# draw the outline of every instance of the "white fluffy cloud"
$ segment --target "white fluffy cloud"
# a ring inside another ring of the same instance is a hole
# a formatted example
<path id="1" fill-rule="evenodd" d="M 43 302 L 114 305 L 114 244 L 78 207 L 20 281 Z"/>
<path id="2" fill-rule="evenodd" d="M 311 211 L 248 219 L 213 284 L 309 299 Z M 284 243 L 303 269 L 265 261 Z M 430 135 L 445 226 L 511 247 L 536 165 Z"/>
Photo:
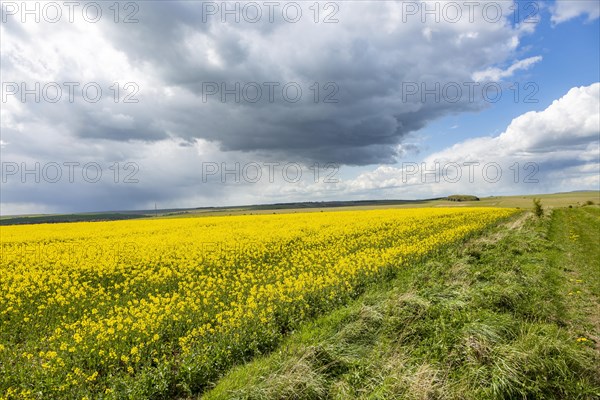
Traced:
<path id="1" fill-rule="evenodd" d="M 492 193 L 501 194 L 524 192 L 535 193 L 550 191 L 589 189 L 598 189 L 600 184 L 600 112 L 600 82 L 589 86 L 572 88 L 569 92 L 542 111 L 526 113 L 514 119 L 500 136 L 472 138 L 430 155 L 420 163 L 407 163 L 401 167 L 381 166 L 372 172 L 366 173 L 346 183 L 351 190 L 383 190 L 387 193 L 415 193 L 419 195 L 431 196 L 463 192 L 484 195 Z M 460 179 L 456 174 L 460 166 Z M 496 176 L 498 172 L 502 173 L 501 177 Z M 432 184 L 437 179 L 440 183 Z"/>
<path id="2" fill-rule="evenodd" d="M 551 19 L 553 23 L 557 24 L 568 21 L 581 15 L 587 15 L 588 22 L 600 17 L 600 1 L 596 0 L 557 0 L 552 10 L 552 15 Z"/>
<path id="3" fill-rule="evenodd" d="M 536 56 L 514 62 L 511 66 L 504 70 L 496 67 L 489 68 L 483 71 L 479 71 L 473 74 L 473 79 L 478 82 L 489 80 L 490 81 L 499 81 L 506 78 L 513 76 L 514 73 L 519 70 L 526 70 L 538 62 L 542 61 L 542 56 Z"/>
<path id="4" fill-rule="evenodd" d="M 600 131 L 600 82 L 589 86 L 573 88 L 561 98 L 555 101 L 543 111 L 532 111 L 515 118 L 503 133 L 496 137 L 471 139 L 457 144 L 444 151 L 431 155 L 426 161 L 453 161 L 502 157 L 517 157 L 533 161 L 541 161 L 547 157 L 552 158 L 571 150 L 584 150 L 589 144 L 597 142 Z"/>

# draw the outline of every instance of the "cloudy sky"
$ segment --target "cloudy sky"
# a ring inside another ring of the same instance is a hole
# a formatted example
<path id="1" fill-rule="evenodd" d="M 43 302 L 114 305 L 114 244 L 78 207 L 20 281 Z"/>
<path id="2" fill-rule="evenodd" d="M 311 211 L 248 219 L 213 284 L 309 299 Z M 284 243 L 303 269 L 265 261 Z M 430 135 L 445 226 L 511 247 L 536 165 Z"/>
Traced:
<path id="1" fill-rule="evenodd" d="M 121 210 L 208 206 L 355 199 L 415 199 L 463 193 L 483 195 L 542 193 L 600 188 L 600 90 L 600 0 L 458 2 L 454 1 L 205 2 L 189 1 L 3 2 L 0 34 L 2 87 L 0 149 L 2 173 L 0 197 L 1 214 Z"/>

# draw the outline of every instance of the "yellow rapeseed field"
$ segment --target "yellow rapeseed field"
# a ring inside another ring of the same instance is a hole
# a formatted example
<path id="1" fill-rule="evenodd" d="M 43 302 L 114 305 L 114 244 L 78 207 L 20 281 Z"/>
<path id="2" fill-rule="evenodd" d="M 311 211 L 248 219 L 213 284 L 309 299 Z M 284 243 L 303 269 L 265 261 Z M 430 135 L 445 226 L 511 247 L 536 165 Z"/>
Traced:
<path id="1" fill-rule="evenodd" d="M 383 210 L 165 219 L 1 227 L 0 298 L 0 398 L 146 398 L 165 393 L 191 393 L 214 380 L 225 368 L 268 350 L 301 321 L 345 303 L 368 284 L 434 251 L 515 212 L 507 209 L 475 208 Z"/>

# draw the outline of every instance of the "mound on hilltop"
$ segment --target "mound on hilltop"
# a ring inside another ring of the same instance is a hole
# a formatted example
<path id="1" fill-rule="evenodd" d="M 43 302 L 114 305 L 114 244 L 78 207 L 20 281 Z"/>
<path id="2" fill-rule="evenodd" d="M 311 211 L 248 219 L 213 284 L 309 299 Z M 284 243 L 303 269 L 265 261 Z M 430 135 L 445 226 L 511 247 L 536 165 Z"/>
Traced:
<path id="1" fill-rule="evenodd" d="M 446 200 L 453 201 L 461 202 L 464 201 L 477 201 L 481 200 L 476 196 L 470 195 L 460 195 L 456 194 L 458 195 L 453 195 L 446 197 Z"/>

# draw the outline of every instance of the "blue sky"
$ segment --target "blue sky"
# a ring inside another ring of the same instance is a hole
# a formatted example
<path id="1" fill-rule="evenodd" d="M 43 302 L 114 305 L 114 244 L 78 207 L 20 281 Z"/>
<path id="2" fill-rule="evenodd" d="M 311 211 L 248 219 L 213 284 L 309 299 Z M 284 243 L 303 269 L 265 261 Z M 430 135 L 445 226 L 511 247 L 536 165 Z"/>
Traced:
<path id="1" fill-rule="evenodd" d="M 526 71 L 519 71 L 509 79 L 507 85 L 519 83 L 522 90 L 522 100 L 514 102 L 514 92 L 507 90 L 503 92 L 503 98 L 483 111 L 447 117 L 434 122 L 420 132 L 430 138 L 423 143 L 430 153 L 441 150 L 454 143 L 472 137 L 492 135 L 496 136 L 506 128 L 512 119 L 528 111 L 541 111 L 569 91 L 572 87 L 589 85 L 600 80 L 600 20 L 589 21 L 585 14 L 557 25 L 551 23 L 549 8 L 540 9 L 540 21 L 537 25 L 534 33 L 523 37 L 521 46 L 524 50 L 519 56 L 526 57 L 541 55 L 544 59 Z M 530 82 L 536 83 L 540 90 L 533 98 L 540 101 L 536 104 L 523 102 L 526 93 L 532 93 L 524 90 L 522 86 Z"/>

